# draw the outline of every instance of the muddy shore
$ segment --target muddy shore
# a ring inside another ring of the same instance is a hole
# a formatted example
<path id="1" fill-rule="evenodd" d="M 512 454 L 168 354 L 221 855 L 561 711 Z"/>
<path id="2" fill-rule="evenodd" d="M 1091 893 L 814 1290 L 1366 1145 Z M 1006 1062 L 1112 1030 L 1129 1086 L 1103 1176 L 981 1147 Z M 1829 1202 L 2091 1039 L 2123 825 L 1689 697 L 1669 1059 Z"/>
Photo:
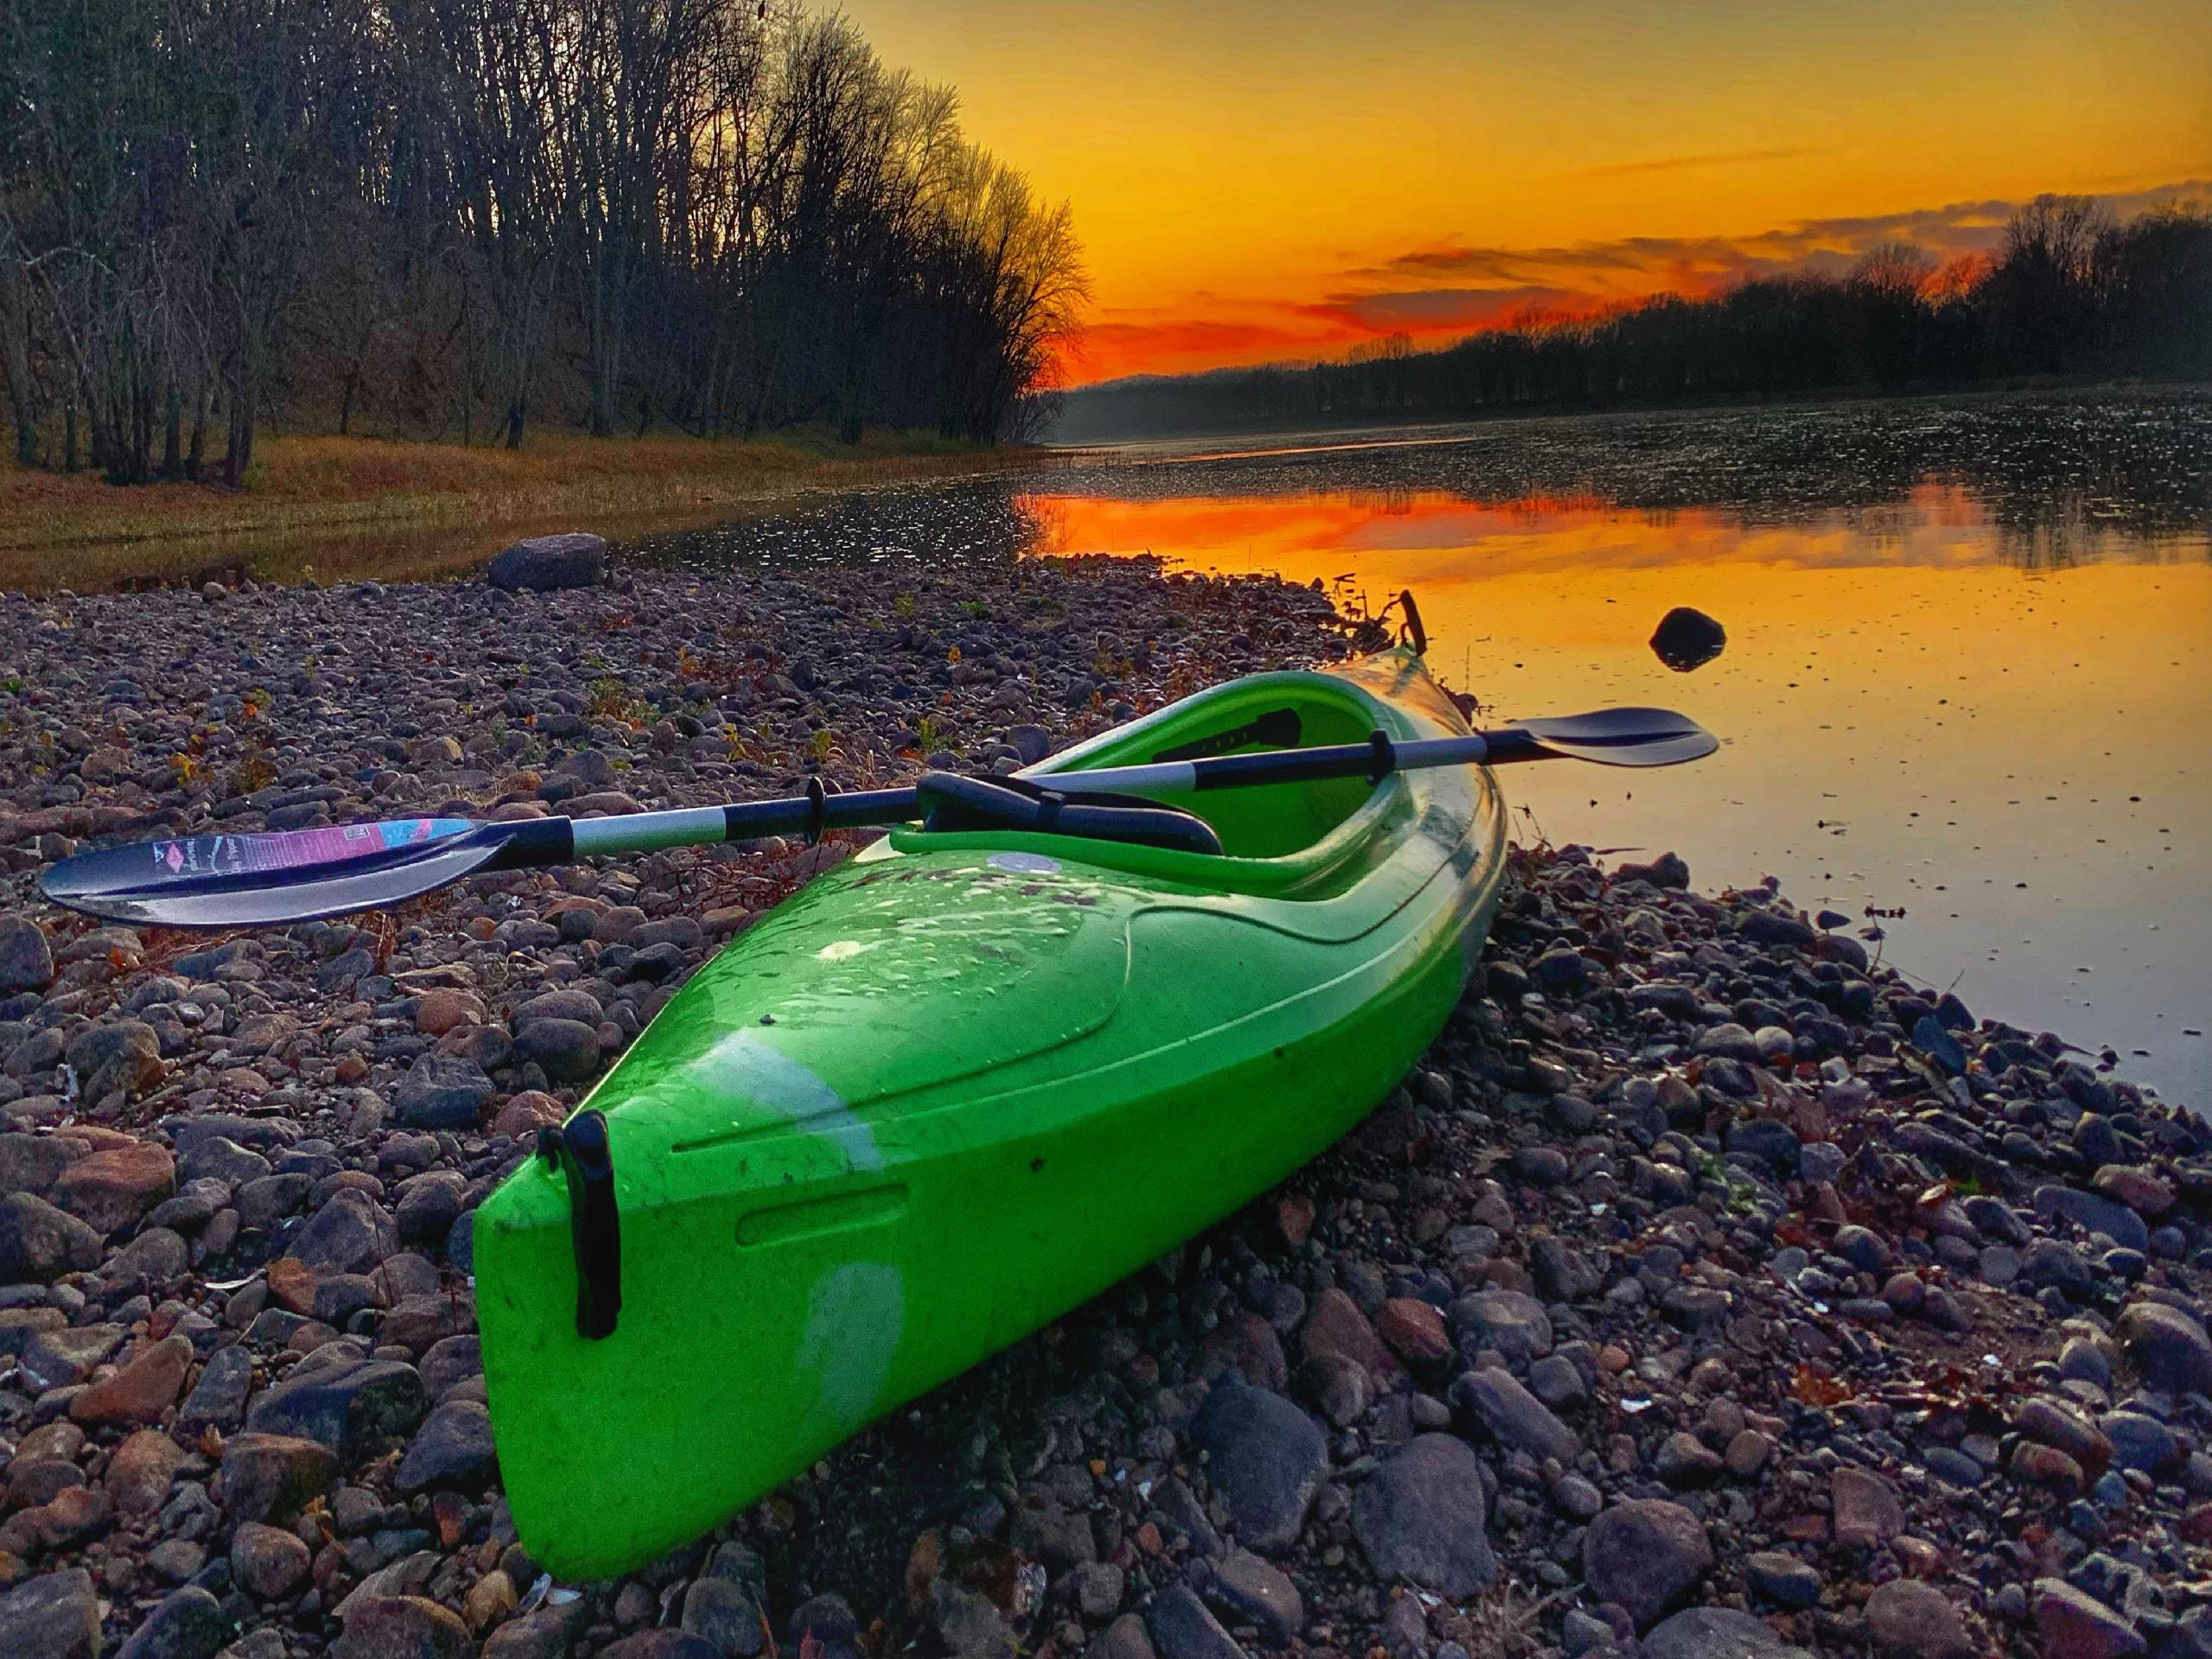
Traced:
<path id="1" fill-rule="evenodd" d="M 385 918 L 222 938 L 92 926 L 35 900 L 35 871 L 91 839 L 207 827 L 289 828 L 410 811 L 609 811 L 784 791 L 811 771 L 862 787 L 935 765 L 1008 766 L 1214 680 L 1349 648 L 1319 595 L 1270 581 L 1167 577 L 1141 561 L 715 573 L 645 569 L 555 596 L 376 582 L 0 601 L 0 1654 L 544 1656 L 1225 1659 L 1277 1651 L 1414 1659 L 1640 1650 L 1656 1659 L 1817 1654 L 2212 1655 L 2212 1131 L 2065 1046 L 1906 983 L 1768 888 L 1701 895 L 1678 860 L 1606 870 L 1575 848 L 1523 849 L 1484 966 L 1436 1046 L 1365 1126 L 1286 1185 L 1128 1281 L 860 1437 L 721 1532 L 615 1584 L 555 1585 L 513 1539 L 483 1402 L 467 1282 L 471 1211 L 703 960 L 850 842 L 699 853 L 476 881 Z"/>

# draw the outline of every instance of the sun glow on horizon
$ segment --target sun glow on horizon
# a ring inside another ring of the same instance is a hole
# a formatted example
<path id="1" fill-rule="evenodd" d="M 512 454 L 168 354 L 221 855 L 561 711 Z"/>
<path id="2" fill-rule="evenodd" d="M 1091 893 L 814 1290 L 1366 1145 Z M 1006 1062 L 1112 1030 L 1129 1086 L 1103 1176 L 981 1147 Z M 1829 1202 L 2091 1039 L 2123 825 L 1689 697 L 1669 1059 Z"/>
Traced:
<path id="1" fill-rule="evenodd" d="M 1881 240 L 1916 240 L 1942 258 L 1989 247 L 2012 206 L 2045 190 L 2107 195 L 2124 211 L 2177 196 L 2212 200 L 2212 10 L 2190 0 L 2149 0 L 2121 10 L 2067 0 L 2035 4 L 1822 0 L 1769 12 L 1717 0 L 1670 8 L 1519 0 L 1479 8 L 1408 0 L 1354 10 L 1294 0 L 1177 6 L 1158 0 L 1046 0 L 1025 8 L 954 0 L 926 9 L 854 0 L 844 7 L 891 62 L 957 86 L 969 131 L 1074 208 L 1096 297 L 1071 383 L 1271 361 L 1326 359 L 1396 333 L 1436 346 L 1534 309 L 1581 314 L 1669 291 L 1706 293 L 1762 270 L 1841 269 Z"/>

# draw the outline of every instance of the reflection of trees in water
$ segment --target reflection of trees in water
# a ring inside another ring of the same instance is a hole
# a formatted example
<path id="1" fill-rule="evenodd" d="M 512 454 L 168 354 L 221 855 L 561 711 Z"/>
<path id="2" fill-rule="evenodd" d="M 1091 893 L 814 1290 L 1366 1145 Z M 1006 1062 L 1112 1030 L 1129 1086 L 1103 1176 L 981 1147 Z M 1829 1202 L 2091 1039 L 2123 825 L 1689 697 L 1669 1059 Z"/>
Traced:
<path id="1" fill-rule="evenodd" d="M 1329 500 L 1381 517 L 1407 517 L 1443 502 L 1532 520 L 1564 513 L 1627 512 L 1660 530 L 1694 511 L 1749 529 L 1797 529 L 1840 517 L 1875 549 L 1903 554 L 1930 528 L 1995 529 L 1999 557 L 2023 569 L 2048 570 L 2094 559 L 2204 559 L 2212 545 L 2212 486 L 2200 459 L 2212 450 L 2212 395 L 2153 393 L 1957 399 L 1684 415 L 1593 417 L 1491 423 L 1467 442 L 1175 462 L 1081 460 L 1007 478 L 902 486 L 846 495 L 805 512 L 767 508 L 734 524 L 647 537 L 626 550 L 650 557 L 707 564 L 995 559 L 1066 547 L 1073 522 L 1056 499 L 1077 495 L 1135 504 L 1195 499 Z M 1141 531 L 1136 543 L 1097 550 L 1142 553 Z"/>
<path id="2" fill-rule="evenodd" d="M 2021 495 L 1993 504 L 1990 518 L 1996 529 L 1999 557 L 2003 563 L 2029 572 L 2061 570 L 2107 560 L 2126 559 L 2139 563 L 2174 563 L 2207 557 L 2211 543 L 2164 529 L 2145 531 L 2133 523 L 2124 504 L 2114 498 L 2079 489 L 2068 489 L 2043 496 Z"/>
<path id="3" fill-rule="evenodd" d="M 1408 517 L 1413 513 L 1418 499 L 1423 493 L 1408 484 L 1379 489 L 1355 488 L 1344 493 L 1344 498 L 1348 505 L 1378 516 L 1388 517 Z"/>
<path id="4" fill-rule="evenodd" d="M 2212 451 L 2212 395 L 2191 389 L 1879 401 L 1808 407 L 1536 418 L 1487 423 L 1452 441 L 1221 459 L 1090 461 L 1030 478 L 1028 488 L 1138 500 L 1198 496 L 1451 494 L 1491 509 L 1540 500 L 1634 510 L 1721 509 L 1751 527 L 1790 527 L 1821 512 L 1897 511 L 1912 518 L 1912 493 L 1934 481 L 1953 486 L 1998 524 L 2044 525 L 2065 499 L 2091 501 L 2094 531 L 2148 535 L 2212 528 L 2212 477 L 2201 458 Z M 2068 544 L 2118 552 L 2121 537 L 2101 532 Z"/>

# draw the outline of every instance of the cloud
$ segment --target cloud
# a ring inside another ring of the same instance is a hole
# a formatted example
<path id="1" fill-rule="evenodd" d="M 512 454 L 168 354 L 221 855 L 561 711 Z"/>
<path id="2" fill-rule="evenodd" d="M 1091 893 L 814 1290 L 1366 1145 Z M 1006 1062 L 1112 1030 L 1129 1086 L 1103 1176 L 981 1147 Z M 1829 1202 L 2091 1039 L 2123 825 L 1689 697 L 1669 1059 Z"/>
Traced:
<path id="1" fill-rule="evenodd" d="M 1408 291 L 1370 293 L 1340 292 L 1298 308 L 1303 314 L 1330 322 L 1353 327 L 1370 334 L 1467 332 L 1497 324 L 1532 309 L 1554 309 L 1581 304 L 1584 297 L 1567 289 L 1540 285 L 1521 285 L 1507 288 L 1437 288 Z"/>
<path id="2" fill-rule="evenodd" d="M 1620 177 L 1698 168 L 1747 164 L 1773 160 L 1798 158 L 1821 153 L 1821 146 L 1783 146 L 1694 154 L 1600 165 L 1582 170 L 1584 177 Z"/>
<path id="3" fill-rule="evenodd" d="M 1625 238 L 1527 247 L 1444 243 L 1412 249 L 1345 273 L 1353 281 L 1384 282 L 1408 277 L 1456 276 L 1476 286 L 1534 285 L 1573 276 L 1602 288 L 1608 284 L 1649 292 L 1685 276 L 1701 283 L 1771 270 L 1852 262 L 1885 241 L 1911 241 L 1942 257 L 1988 251 L 2001 240 L 2005 226 L 2021 203 L 1993 198 L 1887 213 L 1805 219 L 1745 234 Z M 2212 181 L 2193 180 L 2100 198 L 2121 217 L 2182 199 L 2212 194 Z"/>

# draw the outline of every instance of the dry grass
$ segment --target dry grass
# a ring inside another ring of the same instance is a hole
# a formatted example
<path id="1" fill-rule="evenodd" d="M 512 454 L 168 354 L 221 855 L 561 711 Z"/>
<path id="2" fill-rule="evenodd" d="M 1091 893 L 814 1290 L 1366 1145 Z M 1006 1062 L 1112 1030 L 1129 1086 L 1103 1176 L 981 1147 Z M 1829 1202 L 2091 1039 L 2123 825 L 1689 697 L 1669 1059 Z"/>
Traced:
<path id="1" fill-rule="evenodd" d="M 524 449 L 332 437 L 264 438 L 244 490 L 181 483 L 114 487 L 92 474 L 60 474 L 0 465 L 0 589 L 115 587 L 224 570 L 279 576 L 302 574 L 419 576 L 465 567 L 512 537 L 550 528 L 655 527 L 737 515 L 747 506 L 799 493 L 1016 465 L 1020 454 L 906 435 L 884 435 L 845 446 L 816 435 L 740 442 L 665 437 L 603 440 L 550 434 L 531 439 Z"/>

